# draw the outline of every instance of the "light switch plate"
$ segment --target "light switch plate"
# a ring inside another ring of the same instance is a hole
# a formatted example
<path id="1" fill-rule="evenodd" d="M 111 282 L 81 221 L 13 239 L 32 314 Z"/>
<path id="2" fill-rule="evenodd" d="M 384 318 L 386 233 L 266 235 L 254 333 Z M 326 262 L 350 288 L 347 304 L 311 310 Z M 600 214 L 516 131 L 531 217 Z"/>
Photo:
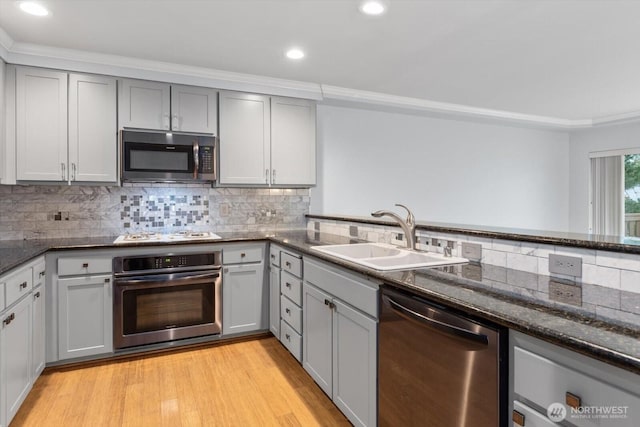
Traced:
<path id="1" fill-rule="evenodd" d="M 481 244 L 466 242 L 462 242 L 461 248 L 462 252 L 461 256 L 472 261 L 481 261 L 482 255 L 482 246 Z"/>
<path id="2" fill-rule="evenodd" d="M 563 255 L 553 254 L 549 254 L 549 272 L 552 273 L 566 275 L 566 276 L 581 277 L 582 275 L 582 258 Z"/>

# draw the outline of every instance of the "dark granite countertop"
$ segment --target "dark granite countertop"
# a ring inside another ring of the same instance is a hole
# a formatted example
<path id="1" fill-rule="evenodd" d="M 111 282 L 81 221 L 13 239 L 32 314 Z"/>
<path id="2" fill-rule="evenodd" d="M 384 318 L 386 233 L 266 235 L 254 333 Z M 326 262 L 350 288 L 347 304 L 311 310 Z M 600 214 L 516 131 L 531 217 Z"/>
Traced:
<path id="1" fill-rule="evenodd" d="M 418 230 L 469 235 L 485 238 L 493 238 L 517 241 L 585 248 L 627 253 L 640 254 L 640 239 L 625 238 L 618 236 L 574 233 L 570 232 L 548 231 L 499 227 L 418 221 L 416 226 Z M 377 219 L 372 217 L 306 214 L 307 219 L 316 219 L 336 221 L 343 221 L 386 226 L 397 226 L 396 222 Z"/>
<path id="2" fill-rule="evenodd" d="M 380 272 L 335 258 L 311 249 L 314 245 L 355 243 L 359 240 L 305 230 L 287 230 L 274 232 L 218 233 L 223 238 L 214 242 L 229 242 L 269 240 L 287 248 L 336 264 L 367 276 L 376 281 L 421 294 L 437 302 L 473 316 L 479 317 L 542 339 L 633 372 L 640 374 L 640 296 L 630 303 L 637 304 L 628 311 L 613 299 L 606 299 L 611 290 L 594 285 L 583 284 L 580 293 L 580 304 L 574 298 L 562 299 L 568 290 L 576 290 L 574 283 L 560 281 L 544 276 L 489 265 L 469 264 L 427 269 L 390 272 Z M 113 243 L 115 236 L 79 239 L 59 239 L 24 241 L 0 241 L 0 275 L 49 250 L 68 250 L 190 244 L 199 242 L 138 242 L 124 245 Z"/>

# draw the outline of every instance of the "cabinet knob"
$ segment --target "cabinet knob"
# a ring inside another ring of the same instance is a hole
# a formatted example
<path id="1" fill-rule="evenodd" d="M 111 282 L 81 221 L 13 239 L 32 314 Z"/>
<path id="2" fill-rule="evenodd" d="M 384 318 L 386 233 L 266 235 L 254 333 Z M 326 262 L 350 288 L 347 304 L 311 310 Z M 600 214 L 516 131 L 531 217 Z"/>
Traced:
<path id="1" fill-rule="evenodd" d="M 246 253 L 242 253 L 240 254 L 241 258 L 242 258 L 246 257 Z"/>
<path id="2" fill-rule="evenodd" d="M 290 341 L 290 335 L 289 334 L 285 334 L 285 338 L 289 341 Z"/>
<path id="3" fill-rule="evenodd" d="M 87 268 L 89 267 L 89 263 L 83 263 L 82 266 L 82 268 Z"/>
<path id="4" fill-rule="evenodd" d="M 285 281 L 285 285 L 286 287 L 291 289 L 292 285 L 290 283 L 286 282 Z"/>
<path id="5" fill-rule="evenodd" d="M 286 307 L 285 312 L 290 315 L 291 313 L 290 309 L 288 307 L 287 309 Z"/>
<path id="6" fill-rule="evenodd" d="M 110 278 L 105 278 L 104 281 L 106 283 L 110 283 Z"/>
<path id="7" fill-rule="evenodd" d="M 289 268 L 291 267 L 291 263 L 287 261 L 288 262 L 285 262 L 286 267 L 290 267 Z"/>
<path id="8" fill-rule="evenodd" d="M 34 295 L 34 299 L 36 299 L 40 297 L 40 292 L 36 292 Z"/>
<path id="9" fill-rule="evenodd" d="M 566 392 L 565 397 L 565 403 L 570 407 L 577 409 L 582 406 L 581 403 L 581 398 L 578 396 L 570 392 Z"/>
<path id="10" fill-rule="evenodd" d="M 512 421 L 517 425 L 525 427 L 525 416 L 521 413 L 515 410 L 513 410 L 512 415 Z"/>
<path id="11" fill-rule="evenodd" d="M 270 255 L 271 259 L 275 259 L 275 254 L 272 254 Z"/>
<path id="12" fill-rule="evenodd" d="M 45 272 L 44 270 L 39 273 L 39 277 L 41 277 L 45 276 Z"/>
<path id="13" fill-rule="evenodd" d="M 25 289 L 27 287 L 27 283 L 26 281 L 22 283 L 19 286 L 20 289 Z"/>

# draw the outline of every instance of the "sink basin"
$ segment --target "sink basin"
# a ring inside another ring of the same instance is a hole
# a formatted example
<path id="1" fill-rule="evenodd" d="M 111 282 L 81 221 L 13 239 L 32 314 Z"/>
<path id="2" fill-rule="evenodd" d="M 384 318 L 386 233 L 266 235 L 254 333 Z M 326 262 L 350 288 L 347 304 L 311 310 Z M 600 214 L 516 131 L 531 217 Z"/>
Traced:
<path id="1" fill-rule="evenodd" d="M 457 257 L 446 257 L 442 254 L 426 252 L 418 252 L 386 244 L 376 243 L 362 243 L 358 244 L 337 245 L 317 246 L 312 246 L 311 249 L 348 261 L 381 271 L 411 269 L 462 263 L 468 262 L 468 259 Z"/>

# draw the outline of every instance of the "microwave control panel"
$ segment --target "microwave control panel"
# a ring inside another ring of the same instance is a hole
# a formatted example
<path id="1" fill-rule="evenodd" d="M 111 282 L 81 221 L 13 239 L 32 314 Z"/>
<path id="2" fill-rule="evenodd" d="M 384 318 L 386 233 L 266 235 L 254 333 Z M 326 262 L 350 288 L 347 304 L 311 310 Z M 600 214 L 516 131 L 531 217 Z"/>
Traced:
<path id="1" fill-rule="evenodd" d="M 200 159 L 199 160 L 199 168 L 198 172 L 203 173 L 214 173 L 214 151 L 213 153 L 214 147 L 212 146 L 201 146 L 199 154 Z"/>

